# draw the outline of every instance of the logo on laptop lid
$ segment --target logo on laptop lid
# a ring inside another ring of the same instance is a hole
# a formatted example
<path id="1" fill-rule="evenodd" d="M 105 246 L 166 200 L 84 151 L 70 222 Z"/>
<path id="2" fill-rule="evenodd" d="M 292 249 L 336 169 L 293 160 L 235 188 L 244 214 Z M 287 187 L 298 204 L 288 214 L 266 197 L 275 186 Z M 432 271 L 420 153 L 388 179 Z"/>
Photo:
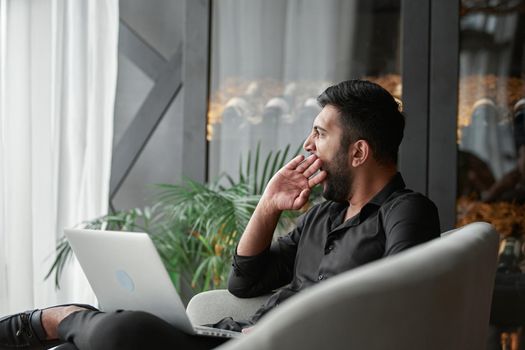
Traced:
<path id="1" fill-rule="evenodd" d="M 128 273 L 123 270 L 117 270 L 115 273 L 116 278 L 121 287 L 130 292 L 134 292 L 135 286 L 133 280 L 128 274 Z"/>

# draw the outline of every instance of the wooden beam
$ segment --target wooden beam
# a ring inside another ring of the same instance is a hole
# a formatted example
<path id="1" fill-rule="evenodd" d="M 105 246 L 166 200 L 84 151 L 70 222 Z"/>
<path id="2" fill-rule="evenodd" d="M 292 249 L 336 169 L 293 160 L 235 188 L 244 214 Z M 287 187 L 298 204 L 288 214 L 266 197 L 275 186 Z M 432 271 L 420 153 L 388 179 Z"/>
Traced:
<path id="1" fill-rule="evenodd" d="M 131 123 L 114 149 L 113 155 L 110 185 L 110 201 L 111 201 L 140 155 L 145 146 L 168 109 L 182 87 L 182 46 L 181 44 L 171 59 L 165 66 L 164 70 L 159 73 L 159 77 Z"/>

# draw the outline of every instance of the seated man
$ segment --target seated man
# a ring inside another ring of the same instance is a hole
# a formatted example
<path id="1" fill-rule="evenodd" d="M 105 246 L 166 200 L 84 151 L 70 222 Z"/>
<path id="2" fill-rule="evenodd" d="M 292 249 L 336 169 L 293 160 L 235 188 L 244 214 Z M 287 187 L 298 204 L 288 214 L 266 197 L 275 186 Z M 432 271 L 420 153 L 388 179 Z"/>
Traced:
<path id="1" fill-rule="evenodd" d="M 319 96 L 318 100 L 323 108 L 316 118 L 311 132 L 303 145 L 310 157 L 298 156 L 277 172 L 269 182 L 238 244 L 228 288 L 235 296 L 248 297 L 260 295 L 281 287 L 249 321 L 225 319 L 216 324 L 217 328 L 239 330 L 253 326 L 265 314 L 298 292 L 340 273 L 406 249 L 439 236 L 440 229 L 437 210 L 434 204 L 424 196 L 407 189 L 397 168 L 398 149 L 403 136 L 404 118 L 392 96 L 380 86 L 366 81 L 352 80 L 330 87 Z M 104 313 L 81 306 L 70 305 L 20 313 L 0 319 L 0 349 L 22 348 L 41 349 L 52 344 L 67 342 L 60 348 L 79 349 L 135 349 L 165 348 L 211 349 L 226 340 L 186 335 L 157 317 L 143 312 L 131 311 Z M 308 210 L 299 220 L 297 226 L 292 232 L 272 243 L 272 237 L 282 211 L 302 208 L 308 200 L 311 188 L 321 183 L 326 201 Z"/>

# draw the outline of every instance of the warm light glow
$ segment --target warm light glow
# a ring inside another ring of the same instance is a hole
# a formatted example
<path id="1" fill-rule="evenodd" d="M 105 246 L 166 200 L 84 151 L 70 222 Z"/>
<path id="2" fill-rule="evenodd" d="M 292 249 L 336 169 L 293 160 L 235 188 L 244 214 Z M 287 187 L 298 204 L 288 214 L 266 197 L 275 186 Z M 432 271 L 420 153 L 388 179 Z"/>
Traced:
<path id="1" fill-rule="evenodd" d="M 217 89 L 211 93 L 208 111 L 207 140 L 212 141 L 214 129 L 213 125 L 221 123 L 225 109 L 231 107 L 245 112 L 245 119 L 252 124 L 258 124 L 262 119 L 262 114 L 264 109 L 273 98 L 284 98 L 288 104 L 287 117 L 293 119 L 300 109 L 310 104 L 322 91 L 336 82 L 320 81 L 303 81 L 283 82 L 267 79 L 248 81 L 237 78 L 229 78 Z M 401 93 L 402 95 L 401 76 L 396 74 L 389 74 L 376 77 L 369 76 L 362 78 L 379 84 L 392 94 L 402 109 Z M 271 105 L 280 105 L 274 101 Z"/>

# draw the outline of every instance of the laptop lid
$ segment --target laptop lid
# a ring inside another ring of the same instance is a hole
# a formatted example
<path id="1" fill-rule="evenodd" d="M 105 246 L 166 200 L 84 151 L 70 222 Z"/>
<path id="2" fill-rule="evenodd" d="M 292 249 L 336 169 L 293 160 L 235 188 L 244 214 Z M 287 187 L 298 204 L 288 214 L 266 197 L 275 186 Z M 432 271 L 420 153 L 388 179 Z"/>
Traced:
<path id="1" fill-rule="evenodd" d="M 98 299 L 102 311 L 113 311 L 121 309 L 128 310 L 145 311 L 151 313 L 173 325 L 182 331 L 191 334 L 195 333 L 181 300 L 150 237 L 144 233 L 105 231 L 82 229 L 65 229 L 65 234 L 88 280 Z"/>

